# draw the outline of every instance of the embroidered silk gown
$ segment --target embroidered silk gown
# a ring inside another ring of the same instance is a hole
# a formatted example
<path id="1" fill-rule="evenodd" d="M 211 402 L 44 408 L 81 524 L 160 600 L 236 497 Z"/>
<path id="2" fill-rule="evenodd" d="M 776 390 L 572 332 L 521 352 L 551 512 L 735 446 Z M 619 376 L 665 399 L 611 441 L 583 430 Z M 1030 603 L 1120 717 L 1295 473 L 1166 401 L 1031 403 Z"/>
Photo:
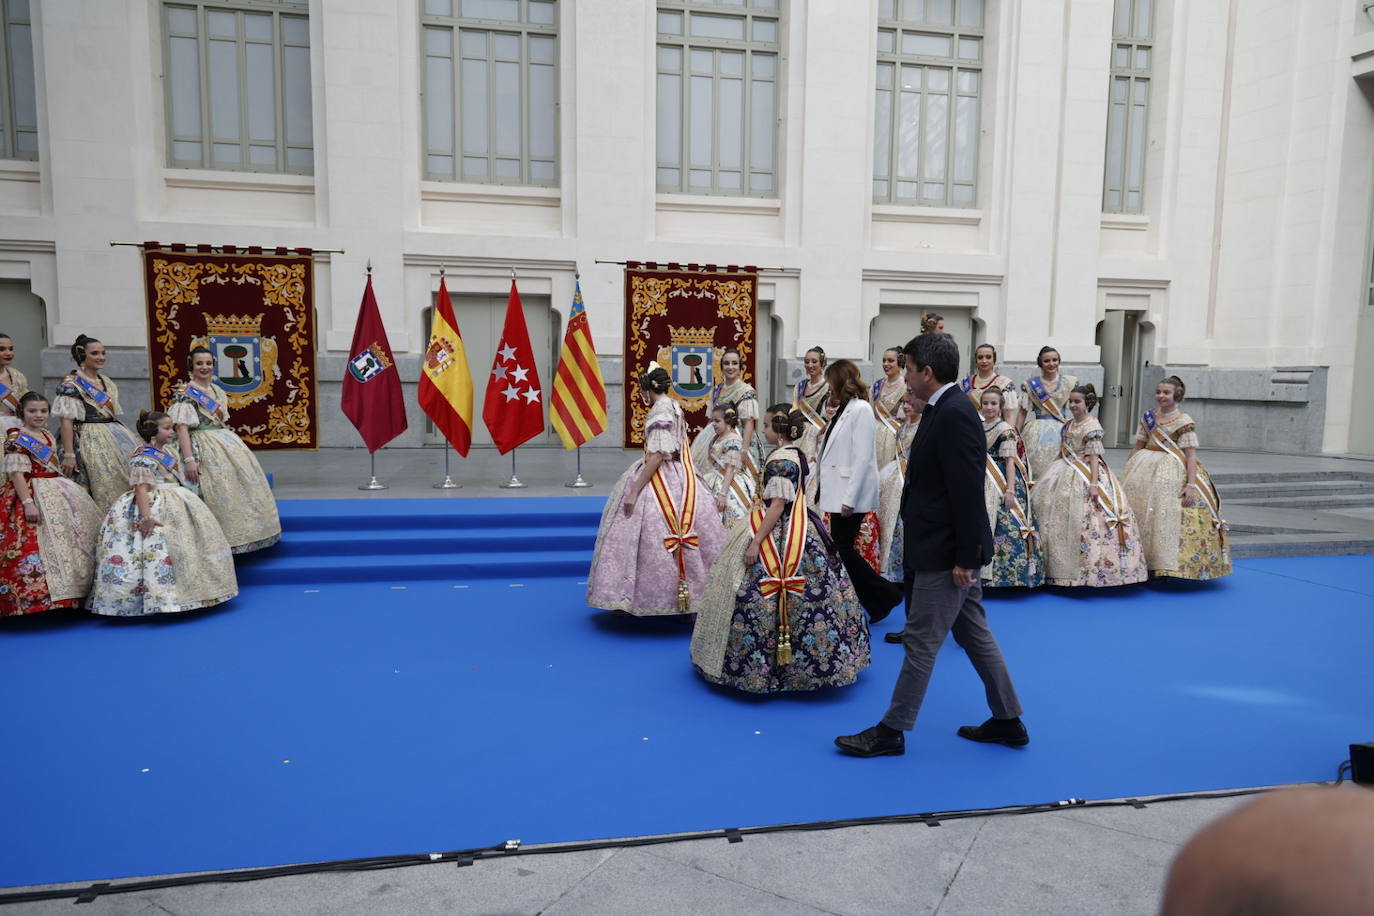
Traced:
<path id="1" fill-rule="evenodd" d="M 744 465 L 744 443 L 738 431 L 730 430 L 724 435 L 713 437 L 708 451 L 707 462 L 701 475 L 713 498 L 724 495 L 726 499 L 726 506 L 721 518 L 726 527 L 747 514 L 754 502 L 755 488 L 752 476 Z M 734 468 L 735 472 L 729 487 L 725 483 L 725 476 L 729 468 Z"/>
<path id="2" fill-rule="evenodd" d="M 139 452 L 130 459 L 129 485 L 150 484 L 149 515 L 162 523 L 145 537 L 137 529 L 138 508 L 132 488 L 110 506 L 101 529 L 95 583 L 86 607 L 95 614 L 110 616 L 141 616 L 188 611 L 217 605 L 234 598 L 238 591 L 231 549 L 212 513 L 205 504 L 176 478 L 182 472 L 173 454 L 173 473 L 156 460 Z"/>
<path id="3" fill-rule="evenodd" d="M 1045 562 L 1045 581 L 1051 585 L 1105 587 L 1145 581 L 1147 573 L 1136 521 L 1120 483 L 1105 462 L 1101 425 L 1090 415 L 1082 421 L 1063 425 L 1062 456 L 1054 461 L 1031 493 L 1034 518 L 1040 532 Z M 1085 477 L 1089 454 L 1099 456 L 1097 479 L 1090 482 L 1102 485 L 1107 495 L 1101 496 Z"/>
<path id="4" fill-rule="evenodd" d="M 27 380 L 22 372 L 10 366 L 4 372 L 0 372 L 0 384 L 8 389 L 7 393 L 0 397 L 0 436 L 10 429 L 22 427 L 22 420 L 18 415 L 18 401 L 29 389 Z"/>
<path id="5" fill-rule="evenodd" d="M 1186 472 L 1185 456 L 1172 454 L 1149 433 L 1143 419 L 1135 439 L 1146 446 L 1131 456 L 1126 467 L 1123 484 L 1140 526 L 1140 536 L 1148 567 L 1152 575 L 1201 580 L 1215 578 L 1230 574 L 1232 566 L 1220 512 L 1220 500 L 1210 476 L 1199 460 L 1196 466 L 1196 478 L 1191 493 L 1193 506 L 1184 506 L 1179 496 Z M 1179 450 L 1199 447 L 1195 423 L 1187 413 L 1177 412 L 1168 418 L 1157 417 L 1157 425 Z"/>
<path id="6" fill-rule="evenodd" d="M 692 663 L 707 681 L 754 693 L 807 690 L 851 684 L 871 661 L 867 618 L 836 549 L 815 513 L 810 512 L 798 574 L 804 577 L 803 593 L 786 596 L 792 658 L 789 664 L 778 664 L 778 594 L 765 595 L 761 586 L 768 573 L 762 558 L 746 567 L 743 556 L 755 532 L 748 520 L 733 527 L 711 570 L 710 581 L 700 603 L 691 646 Z M 770 454 L 764 468 L 763 500 L 783 499 L 788 505 L 769 536 L 782 555 L 792 512 L 806 511 L 802 493 L 805 459 L 794 446 L 783 446 Z"/>
<path id="7" fill-rule="evenodd" d="M 199 494 L 217 520 L 235 555 L 269 547 L 280 539 L 281 527 L 276 504 L 258 460 L 234 431 L 226 426 L 228 415 L 228 395 L 220 388 L 196 389 L 216 405 L 213 410 L 192 396 L 186 384 L 178 387 L 168 411 L 174 423 L 188 427 L 193 453 L 199 460 Z"/>
<path id="8" fill-rule="evenodd" d="M 34 614 L 54 608 L 80 607 L 91 588 L 101 514 L 87 492 L 76 483 L 62 476 L 56 468 L 34 457 L 18 443 L 20 429 L 10 429 L 3 445 L 3 482 L 0 493 L 0 616 Z M 34 525 L 27 521 L 20 496 L 8 475 L 14 471 L 24 474 L 40 515 L 40 522 Z M 45 430 L 32 434 L 52 450 L 55 463 L 56 439 Z"/>
<path id="9" fill-rule="evenodd" d="M 875 426 L 875 455 L 879 469 L 884 467 L 895 458 L 897 450 L 896 436 L 901 427 L 904 410 L 902 399 L 907 389 L 904 381 L 899 377 L 895 383 L 889 383 L 885 377 L 874 383 L 871 390 L 872 401 L 877 422 Z"/>
<path id="10" fill-rule="evenodd" d="M 878 517 L 880 532 L 880 554 L 883 559 L 883 567 L 879 571 L 890 581 L 903 582 L 903 527 L 900 515 L 900 507 L 910 449 L 920 423 L 920 416 L 913 420 L 905 421 L 896 438 L 893 460 L 882 466 L 880 472 Z"/>
<path id="11" fill-rule="evenodd" d="M 632 486 L 645 464 L 642 458 L 634 462 L 616 482 L 603 512 L 588 581 L 587 603 L 593 607 L 641 616 L 678 614 L 679 567 L 676 551 L 669 549 L 670 525 L 651 481 L 641 490 L 630 516 L 624 514 L 622 505 L 626 489 Z M 686 467 L 679 454 L 686 446 L 686 424 L 679 404 L 665 396 L 654 403 L 645 419 L 645 453 L 659 452 L 664 458 L 657 471 L 675 516 L 681 517 L 687 484 Z M 694 510 L 690 532 L 696 535 L 698 545 L 681 547 L 692 611 L 705 586 L 708 571 L 725 538 L 725 530 L 707 485 L 696 476 Z"/>
<path id="12" fill-rule="evenodd" d="M 795 445 L 809 461 L 814 463 L 819 452 L 819 441 L 824 423 L 824 409 L 830 395 L 829 386 L 823 375 L 817 385 L 813 387 L 808 379 L 804 379 L 796 385 L 793 409 L 801 409 L 808 415 L 808 423 L 801 438 Z"/>
<path id="13" fill-rule="evenodd" d="M 1044 559 L 1039 539 L 1035 533 L 1029 490 L 1019 459 L 1013 466 L 1013 491 L 1020 519 L 1005 505 L 1004 492 L 991 470 L 985 469 L 985 506 L 992 529 L 994 548 L 993 560 L 982 567 L 981 577 L 984 587 L 1022 586 L 1035 588 L 1044 582 Z M 988 458 L 1003 476 L 1006 472 L 1006 459 L 1017 457 L 1017 436 L 1012 426 L 1003 419 L 999 419 L 992 427 L 984 429 Z"/>
<path id="14" fill-rule="evenodd" d="M 97 507 L 102 513 L 130 487 L 127 477 L 130 457 L 140 444 L 134 434 L 117 419 L 120 414 L 117 385 L 102 373 L 96 386 L 109 396 L 108 409 L 99 407 L 88 393 L 81 391 L 74 373 L 65 377 L 58 385 L 51 412 L 53 417 L 73 420 L 76 460 L 76 481 L 88 489 Z"/>
<path id="15" fill-rule="evenodd" d="M 1046 384 L 1047 397 L 1043 405 L 1037 403 L 1035 398 L 1031 395 L 1030 382 L 1023 383 L 1020 390 L 1023 405 L 1029 413 L 1021 432 L 1026 454 L 1026 460 L 1033 480 L 1039 480 L 1059 455 L 1062 428 L 1070 416 L 1067 405 L 1069 395 L 1078 382 L 1078 378 L 1060 373 L 1054 384 Z M 1054 413 L 1057 409 L 1062 418 Z"/>

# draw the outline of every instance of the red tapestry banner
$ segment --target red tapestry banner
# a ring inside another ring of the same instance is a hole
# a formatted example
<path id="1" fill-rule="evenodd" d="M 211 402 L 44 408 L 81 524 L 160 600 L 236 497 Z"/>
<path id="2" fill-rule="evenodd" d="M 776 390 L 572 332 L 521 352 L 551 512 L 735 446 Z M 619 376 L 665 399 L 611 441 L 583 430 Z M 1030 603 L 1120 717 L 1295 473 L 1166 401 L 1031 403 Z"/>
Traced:
<path id="1" fill-rule="evenodd" d="M 720 365 L 722 350 L 732 347 L 740 350 L 743 380 L 756 385 L 755 323 L 757 308 L 757 271 L 754 267 L 681 265 L 628 262 L 625 273 L 624 410 L 624 447 L 643 447 L 643 424 L 648 411 L 640 396 L 637 380 L 648 364 L 657 360 L 673 377 L 669 394 L 681 403 L 693 432 L 706 424 L 712 389 L 722 381 Z"/>
<path id="2" fill-rule="evenodd" d="M 227 246 L 224 253 L 212 253 L 210 246 L 171 246 L 170 251 L 150 242 L 143 249 L 149 344 L 151 401 L 156 409 L 166 409 L 176 385 L 187 379 L 187 354 L 194 346 L 205 346 L 215 355 L 215 381 L 228 395 L 231 426 L 252 449 L 314 449 L 318 442 L 317 403 L 313 297 L 313 261 L 310 249 L 249 249 L 243 254 Z"/>

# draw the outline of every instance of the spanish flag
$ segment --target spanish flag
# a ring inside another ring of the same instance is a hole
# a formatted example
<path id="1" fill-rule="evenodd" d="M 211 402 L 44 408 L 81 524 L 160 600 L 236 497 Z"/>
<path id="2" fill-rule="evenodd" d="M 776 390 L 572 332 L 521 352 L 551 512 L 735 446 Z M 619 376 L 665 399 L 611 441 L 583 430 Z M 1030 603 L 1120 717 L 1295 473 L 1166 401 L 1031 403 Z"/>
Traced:
<path id="1" fill-rule="evenodd" d="M 466 457 L 470 449 L 473 411 L 473 385 L 462 338 L 445 283 L 441 278 L 432 320 L 430 340 L 426 351 L 418 388 L 418 400 L 421 407 L 460 455 Z"/>
<path id="2" fill-rule="evenodd" d="M 606 393 L 590 333 L 579 281 L 576 285 L 574 300 L 563 343 L 550 402 L 550 421 L 566 448 L 570 450 L 582 445 L 605 430 L 607 422 Z"/>

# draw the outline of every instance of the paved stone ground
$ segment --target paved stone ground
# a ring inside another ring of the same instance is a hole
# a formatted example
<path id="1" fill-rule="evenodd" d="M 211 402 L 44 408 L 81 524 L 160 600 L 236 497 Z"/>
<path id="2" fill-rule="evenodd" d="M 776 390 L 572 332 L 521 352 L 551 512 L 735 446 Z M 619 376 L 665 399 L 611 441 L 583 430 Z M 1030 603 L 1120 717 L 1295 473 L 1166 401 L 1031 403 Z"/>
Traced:
<path id="1" fill-rule="evenodd" d="M 448 863 L 376 871 L 308 875 L 242 883 L 215 883 L 98 898 L 80 911 L 91 916 L 186 916 L 456 914 L 811 914 L 1154 914 L 1169 864 L 1181 844 L 1202 826 L 1246 800 L 1196 798 L 1135 808 L 1075 808 L 1047 813 L 946 820 L 937 828 L 918 824 L 859 826 L 831 830 L 747 836 L 741 844 L 712 839 L 567 853 L 540 853 L 478 862 L 463 869 Z M 1203 459 L 1218 479 L 1239 543 L 1248 539 L 1257 552 L 1371 552 L 1374 541 L 1374 460 L 1266 455 L 1208 451 Z M 425 448 L 382 451 L 377 469 L 391 489 L 371 492 L 354 489 L 368 477 L 368 455 L 363 450 L 332 449 L 311 453 L 266 453 L 262 457 L 280 498 L 534 496 L 607 493 L 634 454 L 611 449 L 588 449 L 583 453 L 583 475 L 595 486 L 577 491 L 561 486 L 574 475 L 573 455 L 552 448 L 519 451 L 518 472 L 529 488 L 511 491 L 496 486 L 510 476 L 510 461 L 487 449 L 452 461 L 459 490 L 437 491 L 429 486 L 442 478 L 442 452 Z M 69 899 L 4 907 L 4 915 L 69 913 Z M 1108 459 L 1119 472 L 1127 454 L 1117 450 Z M 1336 491 L 1312 495 L 1314 480 Z"/>

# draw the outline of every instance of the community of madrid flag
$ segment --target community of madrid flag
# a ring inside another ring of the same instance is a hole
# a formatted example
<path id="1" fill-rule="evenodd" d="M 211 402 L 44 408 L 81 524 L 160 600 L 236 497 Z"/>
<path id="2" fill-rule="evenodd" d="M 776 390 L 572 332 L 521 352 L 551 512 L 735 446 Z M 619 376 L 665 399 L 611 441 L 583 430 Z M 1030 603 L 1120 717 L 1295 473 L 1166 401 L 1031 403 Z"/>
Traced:
<path id="1" fill-rule="evenodd" d="M 380 315 L 369 274 L 362 299 L 342 387 L 342 410 L 359 432 L 370 452 L 374 452 L 406 430 L 407 422 L 401 382 Z"/>
<path id="2" fill-rule="evenodd" d="M 605 430 L 607 421 L 606 393 L 592 341 L 579 281 L 576 285 L 573 304 L 563 342 L 550 401 L 550 422 L 566 448 L 570 450 L 582 445 Z"/>
<path id="3" fill-rule="evenodd" d="M 470 449 L 473 411 L 473 386 L 462 337 L 455 317 L 445 281 L 441 278 L 434 311 L 429 344 L 426 351 L 418 388 L 418 400 L 421 407 L 457 452 L 466 458 Z"/>
<path id="4" fill-rule="evenodd" d="M 500 454 L 504 454 L 523 443 L 541 434 L 544 426 L 544 412 L 536 363 L 528 335 L 516 283 L 512 280 L 501 340 L 493 362 L 492 372 L 487 384 L 482 417 Z"/>

